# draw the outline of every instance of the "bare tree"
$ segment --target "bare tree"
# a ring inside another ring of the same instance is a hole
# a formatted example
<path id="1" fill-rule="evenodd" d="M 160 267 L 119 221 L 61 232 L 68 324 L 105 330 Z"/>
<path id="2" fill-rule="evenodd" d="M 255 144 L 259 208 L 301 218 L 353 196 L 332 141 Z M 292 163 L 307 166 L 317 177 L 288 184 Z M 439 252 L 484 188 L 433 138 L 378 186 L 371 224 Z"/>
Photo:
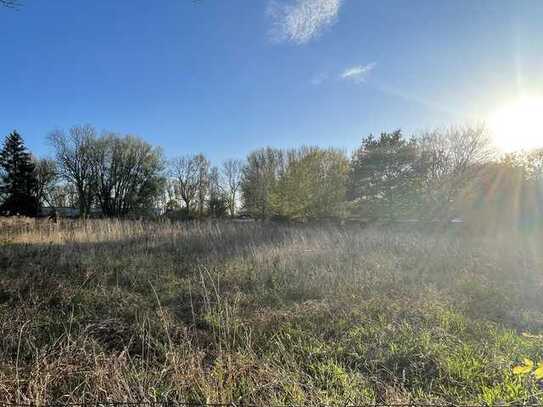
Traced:
<path id="1" fill-rule="evenodd" d="M 208 197 L 210 201 L 213 200 L 221 199 L 223 194 L 223 188 L 220 181 L 220 174 L 219 170 L 215 165 L 209 169 L 208 178 Z"/>
<path id="2" fill-rule="evenodd" d="M 187 213 L 190 213 L 193 203 L 197 196 L 199 183 L 199 172 L 198 163 L 195 156 L 188 155 L 176 158 L 171 163 L 171 173 L 175 180 L 175 188 L 178 195 L 179 195 L 185 206 Z"/>
<path id="3" fill-rule="evenodd" d="M 458 197 L 467 180 L 475 175 L 482 165 L 492 159 L 494 153 L 490 138 L 485 127 L 481 126 L 458 128 L 454 127 L 444 131 L 435 131 L 424 134 L 417 140 L 421 158 L 421 165 L 424 169 L 427 194 L 432 201 L 435 208 L 440 208 L 440 212 L 446 212 Z"/>
<path id="4" fill-rule="evenodd" d="M 71 128 L 67 135 L 63 130 L 54 131 L 49 135 L 49 139 L 55 150 L 59 176 L 67 182 L 73 185 L 77 193 L 78 204 L 81 216 L 85 217 L 89 214 L 94 197 L 96 185 L 96 177 L 93 153 L 96 139 L 96 131 L 91 125 L 86 125 Z"/>
<path id="5" fill-rule="evenodd" d="M 77 193 L 73 185 L 69 183 L 65 183 L 63 184 L 56 184 L 51 188 L 49 198 L 50 202 L 50 206 L 55 207 L 73 207 L 78 205 L 78 198 Z"/>
<path id="6" fill-rule="evenodd" d="M 207 205 L 208 213 L 207 211 L 208 216 L 219 217 L 223 217 L 228 209 L 227 200 L 224 187 L 221 181 L 221 174 L 218 168 L 214 166 L 210 168 L 208 178 L 208 200 Z"/>
<path id="7" fill-rule="evenodd" d="M 210 162 L 206 159 L 204 155 L 200 153 L 194 157 L 195 162 L 197 170 L 197 192 L 198 210 L 200 218 L 204 215 L 204 210 L 206 203 L 206 199 L 208 195 L 209 185 L 209 172 Z"/>
<path id="8" fill-rule="evenodd" d="M 106 133 L 96 140 L 93 154 L 96 178 L 97 182 L 96 195 L 104 214 L 108 216 L 124 216 L 130 213 L 147 209 L 152 203 L 153 198 L 158 195 L 162 186 L 162 180 L 161 173 L 163 168 L 161 151 L 153 147 L 144 141 L 134 136 L 122 136 L 112 133 Z"/>
<path id="9" fill-rule="evenodd" d="M 530 152 L 526 157 L 528 177 L 533 180 L 539 183 L 543 180 L 543 149 L 537 149 Z"/>
<path id="10" fill-rule="evenodd" d="M 231 217 L 235 216 L 236 210 L 238 192 L 240 188 L 242 180 L 243 163 L 241 160 L 229 159 L 224 162 L 222 168 L 222 186 L 227 202 L 227 206 Z"/>
<path id="11" fill-rule="evenodd" d="M 429 176 L 436 179 L 453 176 L 463 175 L 471 169 L 478 165 L 487 161 L 492 158 L 493 152 L 490 139 L 484 126 L 476 126 L 478 127 L 451 128 L 445 131 L 438 130 L 422 135 L 419 141 L 419 145 L 424 158 L 429 162 Z"/>
<path id="12" fill-rule="evenodd" d="M 50 159 L 37 159 L 35 162 L 35 167 L 34 171 L 36 180 L 36 197 L 39 201 L 41 205 L 46 204 L 50 206 L 54 206 L 53 199 L 53 195 L 58 177 L 56 162 Z"/>

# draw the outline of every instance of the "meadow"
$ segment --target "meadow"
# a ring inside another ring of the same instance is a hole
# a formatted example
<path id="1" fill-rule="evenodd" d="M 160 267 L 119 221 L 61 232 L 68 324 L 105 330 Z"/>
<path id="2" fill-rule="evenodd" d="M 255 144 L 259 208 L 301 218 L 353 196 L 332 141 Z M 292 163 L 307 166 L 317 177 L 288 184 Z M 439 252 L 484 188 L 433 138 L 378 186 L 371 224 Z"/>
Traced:
<path id="1" fill-rule="evenodd" d="M 60 220 L 56 224 L 44 220 L 0 219 L 0 402 L 75 402 L 104 400 L 133 401 L 239 402 L 259 404 L 317 404 L 433 402 L 477 403 L 488 404 L 543 401 L 537 379 L 532 374 L 514 375 L 512 368 L 528 358 L 536 364 L 543 359 L 543 254 L 540 234 L 483 233 L 460 226 L 374 225 L 295 225 L 260 222 L 211 221 L 187 223 L 116 220 Z"/>

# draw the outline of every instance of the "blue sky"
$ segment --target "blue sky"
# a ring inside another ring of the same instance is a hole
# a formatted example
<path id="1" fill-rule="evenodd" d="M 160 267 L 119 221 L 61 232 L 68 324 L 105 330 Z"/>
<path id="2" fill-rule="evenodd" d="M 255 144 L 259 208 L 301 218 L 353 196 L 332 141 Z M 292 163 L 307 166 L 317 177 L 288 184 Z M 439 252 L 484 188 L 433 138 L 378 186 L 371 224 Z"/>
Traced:
<path id="1" fill-rule="evenodd" d="M 480 120 L 521 91 L 543 92 L 543 0 L 152 0 L 26 0 L 18 11 L 0 9 L 0 135 L 17 128 L 37 155 L 51 154 L 44 138 L 51 130 L 89 122 L 100 129 L 136 134 L 163 148 L 167 156 L 203 151 L 215 162 L 231 157 L 243 158 L 248 151 L 266 145 L 285 147 L 303 144 L 334 145 L 351 151 L 366 134 L 401 128 L 408 132 Z"/>

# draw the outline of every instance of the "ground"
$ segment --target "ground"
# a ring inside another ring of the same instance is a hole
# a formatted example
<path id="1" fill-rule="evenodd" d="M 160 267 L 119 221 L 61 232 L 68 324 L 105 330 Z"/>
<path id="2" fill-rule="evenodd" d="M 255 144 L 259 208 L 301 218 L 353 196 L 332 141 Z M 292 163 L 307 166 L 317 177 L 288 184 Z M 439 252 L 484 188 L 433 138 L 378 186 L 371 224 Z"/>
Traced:
<path id="1" fill-rule="evenodd" d="M 387 226 L 283 225 L 264 222 L 244 223 L 226 222 L 178 223 L 104 220 L 52 222 L 8 219 L 0 221 L 0 401 L 179 400 L 193 402 L 252 402 L 258 404 L 310 403 L 419 402 L 493 403 L 537 400 L 539 389 L 536 377 L 515 375 L 511 369 L 526 357 L 537 363 L 543 359 L 543 254 L 540 235 L 513 234 L 507 231 L 483 234 L 452 226 L 433 229 L 413 225 Z"/>

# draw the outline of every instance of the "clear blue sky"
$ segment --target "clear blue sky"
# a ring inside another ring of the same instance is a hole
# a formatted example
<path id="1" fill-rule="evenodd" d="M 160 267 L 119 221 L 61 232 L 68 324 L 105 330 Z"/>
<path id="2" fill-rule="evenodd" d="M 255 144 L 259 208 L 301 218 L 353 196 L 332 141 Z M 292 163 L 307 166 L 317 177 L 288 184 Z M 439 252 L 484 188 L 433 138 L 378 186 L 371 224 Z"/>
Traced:
<path id="1" fill-rule="evenodd" d="M 480 119 L 522 89 L 543 90 L 543 1 L 495 0 L 149 0 L 25 0 L 19 11 L 0 9 L 0 136 L 15 128 L 22 133 L 30 148 L 39 155 L 50 154 L 44 137 L 53 129 L 91 122 L 96 128 L 136 134 L 164 148 L 167 156 L 203 151 L 215 162 L 230 157 L 244 157 L 248 151 L 266 145 L 285 147 L 303 144 L 332 145 L 352 150 L 366 134 L 401 128 L 408 132 Z"/>

